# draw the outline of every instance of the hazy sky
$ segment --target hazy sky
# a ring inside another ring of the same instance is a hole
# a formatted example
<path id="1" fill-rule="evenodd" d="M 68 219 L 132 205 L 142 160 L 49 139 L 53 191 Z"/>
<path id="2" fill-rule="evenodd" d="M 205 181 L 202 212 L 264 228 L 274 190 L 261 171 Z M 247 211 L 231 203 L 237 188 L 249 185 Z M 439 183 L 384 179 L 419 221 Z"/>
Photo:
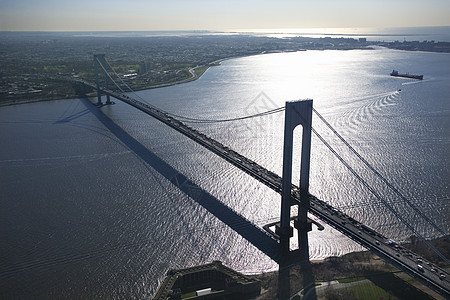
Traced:
<path id="1" fill-rule="evenodd" d="M 58 31 L 133 30 L 219 30 L 296 28 L 361 27 L 399 27 L 422 26 L 450 26 L 450 0 L 279 0 L 227 0 L 83 0 L 0 0 L 0 30 L 54 30 Z"/>

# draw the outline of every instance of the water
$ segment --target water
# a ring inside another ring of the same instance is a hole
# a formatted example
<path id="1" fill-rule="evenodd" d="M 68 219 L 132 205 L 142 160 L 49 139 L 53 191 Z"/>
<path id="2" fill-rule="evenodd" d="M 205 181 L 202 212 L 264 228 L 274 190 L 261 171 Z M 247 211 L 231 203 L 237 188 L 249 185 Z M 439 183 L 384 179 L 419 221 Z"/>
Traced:
<path id="1" fill-rule="evenodd" d="M 144 298 L 153 294 L 169 267 L 182 267 L 219 260 L 240 271 L 251 273 L 277 269 L 276 262 L 229 227 L 245 234 L 254 232 L 245 220 L 260 227 L 279 218 L 280 196 L 198 145 L 135 109 L 122 103 L 97 109 L 86 100 L 75 99 L 38 103 L 0 108 L 0 274 L 0 298 Z M 197 81 L 165 88 L 137 92 L 147 102 L 180 115 L 197 118 L 232 118 L 283 106 L 285 101 L 312 98 L 316 109 L 383 175 L 442 228 L 449 233 L 449 172 L 450 54 L 395 51 L 381 48 L 376 50 L 332 51 L 313 51 L 253 56 L 230 60 L 210 69 Z M 406 240 L 412 234 L 336 160 L 321 142 L 313 136 L 310 192 L 393 239 Z M 191 125 L 281 175 L 283 124 L 283 113 L 236 122 Z M 312 124 L 345 159 L 426 237 L 438 236 L 405 203 L 369 172 L 331 132 L 315 117 Z M 310 255 L 313 260 L 363 249 L 327 225 L 324 232 L 313 231 L 310 235 Z M 389 72 L 394 68 L 404 72 L 425 74 L 423 81 L 389 77 Z M 191 198 L 170 182 L 182 179 L 180 173 L 190 180 L 187 188 Z M 293 181 L 298 182 L 298 159 Z M 295 155 L 299 157 L 297 140 Z"/>
<path id="2" fill-rule="evenodd" d="M 398 41 L 423 41 L 450 42 L 450 26 L 430 26 L 428 27 L 387 27 L 335 28 L 297 28 L 275 29 L 244 29 L 232 31 L 212 31 L 204 30 L 182 31 L 96 31 L 90 32 L 86 31 L 78 32 L 10 32 L 5 31 L 1 32 L 3 38 L 14 37 L 33 38 L 37 36 L 54 38 L 55 36 L 66 37 L 83 37 L 102 38 L 107 37 L 111 38 L 154 37 L 181 36 L 180 37 L 215 35 L 237 35 L 266 36 L 270 37 L 281 38 L 298 37 L 298 36 L 315 38 L 332 37 L 338 38 L 342 37 L 347 38 L 365 38 L 369 41 L 383 41 L 387 42 Z"/>
<path id="3" fill-rule="evenodd" d="M 450 26 L 435 26 L 433 27 L 416 27 L 372 28 L 368 27 L 358 28 L 303 28 L 291 29 L 256 30 L 252 31 L 252 34 L 269 36 L 279 38 L 283 38 L 300 36 L 307 37 L 328 37 L 332 36 L 337 38 L 341 37 L 348 38 L 365 38 L 369 41 L 384 41 L 388 42 L 397 41 L 433 41 L 450 42 Z M 249 30 L 242 30 L 242 32 L 246 32 Z"/>

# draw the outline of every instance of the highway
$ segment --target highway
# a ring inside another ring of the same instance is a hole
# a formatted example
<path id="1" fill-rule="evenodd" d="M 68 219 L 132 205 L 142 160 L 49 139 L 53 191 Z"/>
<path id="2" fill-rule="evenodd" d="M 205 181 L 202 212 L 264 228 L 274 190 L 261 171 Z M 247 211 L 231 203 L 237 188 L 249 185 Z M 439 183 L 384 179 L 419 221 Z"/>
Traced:
<path id="1" fill-rule="evenodd" d="M 375 231 L 312 195 L 309 195 L 310 201 L 309 212 L 348 237 L 374 253 L 384 260 L 398 268 L 437 292 L 446 298 L 450 300 L 450 284 L 449 275 L 447 271 L 437 266 Z M 152 116 L 206 148 L 277 192 L 281 194 L 282 190 L 282 178 L 253 161 L 241 155 L 228 147 L 188 126 L 166 113 L 159 110 L 154 107 L 108 89 L 102 89 L 102 92 L 126 103 Z M 298 186 L 292 185 L 292 205 L 302 205 Z M 70 79 L 73 81 L 84 84 L 96 89 L 96 86 L 81 79 Z"/>

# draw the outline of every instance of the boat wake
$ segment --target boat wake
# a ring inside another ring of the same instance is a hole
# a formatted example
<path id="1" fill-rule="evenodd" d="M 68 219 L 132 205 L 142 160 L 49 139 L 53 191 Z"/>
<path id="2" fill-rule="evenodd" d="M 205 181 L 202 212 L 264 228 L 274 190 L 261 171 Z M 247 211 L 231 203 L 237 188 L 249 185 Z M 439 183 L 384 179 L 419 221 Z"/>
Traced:
<path id="1" fill-rule="evenodd" d="M 429 82 L 433 80 L 431 79 L 426 79 L 428 80 L 424 80 L 416 81 L 418 80 L 410 81 L 402 83 L 402 86 L 406 85 L 419 84 L 425 82 Z"/>
<path id="2" fill-rule="evenodd" d="M 362 127 L 366 125 L 372 120 L 381 114 L 385 112 L 386 108 L 393 106 L 396 106 L 401 96 L 401 90 L 395 91 L 383 94 L 379 94 L 369 97 L 365 97 L 361 100 L 352 102 L 353 105 L 359 105 L 338 115 L 337 118 L 338 127 L 344 128 L 351 133 L 361 131 Z"/>

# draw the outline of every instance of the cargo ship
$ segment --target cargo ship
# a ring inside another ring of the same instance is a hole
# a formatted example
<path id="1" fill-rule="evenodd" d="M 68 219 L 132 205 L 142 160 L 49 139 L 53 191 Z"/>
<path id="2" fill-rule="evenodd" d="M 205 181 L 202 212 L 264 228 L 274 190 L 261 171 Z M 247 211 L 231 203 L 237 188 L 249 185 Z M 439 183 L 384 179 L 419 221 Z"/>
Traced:
<path id="1" fill-rule="evenodd" d="M 404 74 L 402 74 L 395 70 L 394 70 L 389 74 L 392 76 L 396 77 L 400 77 L 416 79 L 422 80 L 423 79 L 423 75 Z"/>

